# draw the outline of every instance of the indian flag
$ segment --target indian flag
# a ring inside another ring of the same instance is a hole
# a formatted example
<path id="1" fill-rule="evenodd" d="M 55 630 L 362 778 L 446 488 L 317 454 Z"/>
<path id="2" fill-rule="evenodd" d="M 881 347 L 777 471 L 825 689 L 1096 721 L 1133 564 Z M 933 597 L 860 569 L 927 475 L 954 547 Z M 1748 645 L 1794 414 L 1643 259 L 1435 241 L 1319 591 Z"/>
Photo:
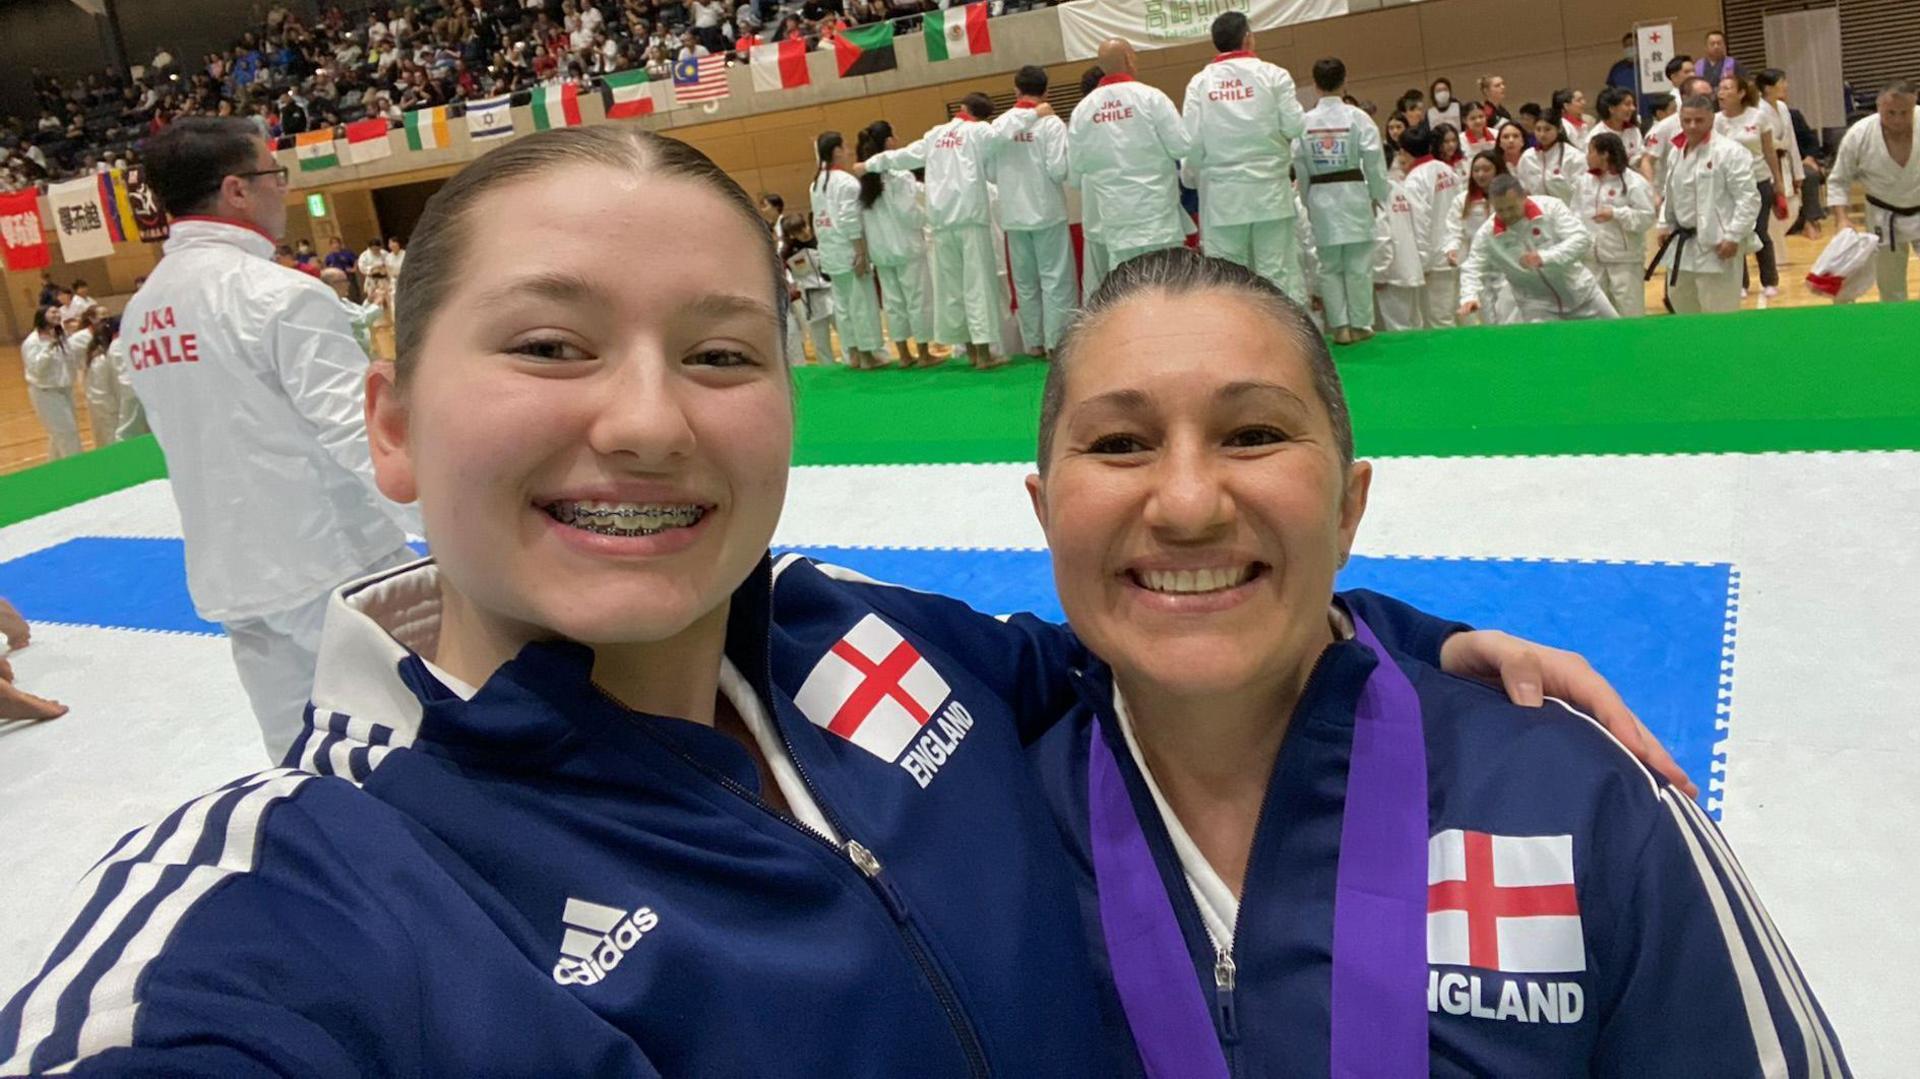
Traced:
<path id="1" fill-rule="evenodd" d="M 943 61 L 953 58 L 984 54 L 992 51 L 988 22 L 988 3 L 978 2 L 958 8 L 928 12 L 924 18 L 923 28 L 929 61 Z"/>
<path id="2" fill-rule="evenodd" d="M 602 81 L 602 90 L 604 113 L 607 119 L 629 119 L 647 116 L 663 110 L 671 102 L 671 82 L 667 80 L 653 80 L 644 69 L 605 74 Z"/>
<path id="3" fill-rule="evenodd" d="M 532 114 L 536 130 L 545 130 L 561 127 L 579 126 L 582 122 L 578 99 L 578 87 L 570 85 L 538 87 L 533 91 L 532 104 Z"/>
<path id="4" fill-rule="evenodd" d="M 416 151 L 443 148 L 450 144 L 447 109 L 443 106 L 411 111 L 404 114 L 404 125 L 408 149 Z"/>
<path id="5" fill-rule="evenodd" d="M 321 130 L 295 135 L 295 148 L 299 169 L 303 172 L 319 171 L 338 167 L 339 161 L 333 129 L 328 128 Z"/>

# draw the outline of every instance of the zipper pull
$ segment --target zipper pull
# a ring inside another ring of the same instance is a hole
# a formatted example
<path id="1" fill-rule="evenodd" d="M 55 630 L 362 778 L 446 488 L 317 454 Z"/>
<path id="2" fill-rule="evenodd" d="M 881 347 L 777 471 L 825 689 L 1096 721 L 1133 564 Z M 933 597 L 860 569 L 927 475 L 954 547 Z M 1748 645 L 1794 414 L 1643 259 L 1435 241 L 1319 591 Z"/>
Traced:
<path id="1" fill-rule="evenodd" d="M 1231 955 L 1223 951 L 1218 953 L 1214 970 L 1216 985 L 1216 999 L 1222 1041 L 1229 1044 L 1237 1042 L 1238 1038 L 1235 990 L 1237 969 Z"/>
<path id="2" fill-rule="evenodd" d="M 903 900 L 894 889 L 889 880 L 882 875 L 882 866 L 877 857 L 867 848 L 856 840 L 850 839 L 845 842 L 845 853 L 859 872 L 868 879 L 895 920 L 903 924 L 908 921 L 907 911 Z"/>

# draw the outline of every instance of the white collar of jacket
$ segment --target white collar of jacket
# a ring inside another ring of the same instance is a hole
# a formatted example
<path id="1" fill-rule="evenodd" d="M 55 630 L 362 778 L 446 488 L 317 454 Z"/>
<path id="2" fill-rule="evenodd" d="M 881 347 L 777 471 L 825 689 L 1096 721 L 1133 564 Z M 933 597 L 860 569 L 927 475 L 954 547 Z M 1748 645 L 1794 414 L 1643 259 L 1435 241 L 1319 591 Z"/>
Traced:
<path id="1" fill-rule="evenodd" d="M 275 241 L 263 232 L 250 224 L 229 219 L 206 216 L 184 216 L 171 219 L 169 236 L 162 250 L 169 255 L 188 248 L 216 245 L 234 247 L 261 259 L 270 260 L 275 252 Z"/>
<path id="2" fill-rule="evenodd" d="M 420 700 L 400 675 L 400 665 L 410 652 L 429 656 L 435 651 L 442 612 L 437 566 L 428 558 L 357 580 L 336 590 L 329 601 L 319 651 L 312 701 L 316 712 L 329 711 L 390 728 L 396 733 L 395 744 L 410 744 L 418 731 L 423 711 Z"/>

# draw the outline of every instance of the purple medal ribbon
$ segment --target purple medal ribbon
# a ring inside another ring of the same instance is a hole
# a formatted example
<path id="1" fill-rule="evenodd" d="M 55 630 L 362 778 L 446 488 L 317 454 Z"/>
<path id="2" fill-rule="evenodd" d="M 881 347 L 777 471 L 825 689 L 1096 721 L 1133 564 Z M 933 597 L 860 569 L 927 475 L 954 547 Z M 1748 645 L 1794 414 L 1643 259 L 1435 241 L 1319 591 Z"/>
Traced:
<path id="1" fill-rule="evenodd" d="M 1329 1070 L 1334 1079 L 1424 1076 L 1428 1073 L 1428 1016 L 1425 997 L 1428 821 L 1425 753 L 1419 702 L 1411 684 L 1363 620 L 1354 617 L 1355 638 L 1373 651 L 1378 661 L 1358 702 L 1343 815 L 1335 900 Z M 1222 1079 L 1229 1074 L 1213 1021 L 1171 902 L 1098 719 L 1090 741 L 1088 790 L 1091 847 L 1103 934 L 1115 983 L 1146 1072 L 1157 1079 Z"/>

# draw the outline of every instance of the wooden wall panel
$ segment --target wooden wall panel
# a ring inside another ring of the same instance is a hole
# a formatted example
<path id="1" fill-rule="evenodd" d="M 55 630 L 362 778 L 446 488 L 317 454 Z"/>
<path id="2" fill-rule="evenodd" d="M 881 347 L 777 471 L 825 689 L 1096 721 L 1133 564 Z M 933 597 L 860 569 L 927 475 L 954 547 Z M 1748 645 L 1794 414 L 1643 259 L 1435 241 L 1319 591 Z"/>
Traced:
<path id="1" fill-rule="evenodd" d="M 1858 90 L 1870 93 L 1897 79 L 1920 79 L 1920 4 L 1913 0 L 1834 0 L 1840 13 L 1843 78 Z M 1764 38 L 1764 18 L 1767 11 L 1799 9 L 1821 5 L 1802 0 L 1723 0 L 1721 5 L 1731 53 L 1753 72 L 1767 66 Z"/>

